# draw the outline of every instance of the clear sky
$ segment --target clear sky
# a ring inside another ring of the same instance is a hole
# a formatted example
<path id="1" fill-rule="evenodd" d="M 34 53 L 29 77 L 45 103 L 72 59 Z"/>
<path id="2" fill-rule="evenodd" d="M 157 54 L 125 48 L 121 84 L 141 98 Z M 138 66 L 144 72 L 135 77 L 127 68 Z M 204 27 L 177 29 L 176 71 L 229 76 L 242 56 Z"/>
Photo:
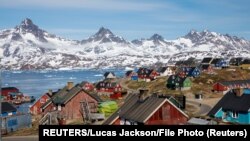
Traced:
<path id="1" fill-rule="evenodd" d="M 250 0 L 0 0 L 0 29 L 4 29 L 11 28 L 19 24 L 25 18 L 29 18 L 41 28 L 46 30 L 59 36 L 71 39 L 81 39 L 86 38 L 95 33 L 102 26 L 108 28 L 114 33 L 123 37 L 128 40 L 131 40 L 137 38 L 148 38 L 155 33 L 162 35 L 165 39 L 175 39 L 178 37 L 183 36 L 192 29 L 199 31 L 206 29 L 224 34 L 227 33 L 248 39 L 250 39 Z"/>

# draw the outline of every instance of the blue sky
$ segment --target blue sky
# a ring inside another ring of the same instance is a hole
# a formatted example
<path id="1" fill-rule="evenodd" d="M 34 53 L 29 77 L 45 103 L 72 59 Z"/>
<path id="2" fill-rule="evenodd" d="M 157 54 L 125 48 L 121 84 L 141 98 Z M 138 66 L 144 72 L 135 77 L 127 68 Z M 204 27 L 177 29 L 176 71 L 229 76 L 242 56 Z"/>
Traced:
<path id="1" fill-rule="evenodd" d="M 155 33 L 157 33 L 168 39 L 175 39 L 178 37 L 183 36 L 193 29 L 200 31 L 206 29 L 224 34 L 227 33 L 248 39 L 250 39 L 250 1 L 248 0 L 0 0 L 0 29 L 4 29 L 11 28 L 19 24 L 25 17 L 32 19 L 39 27 L 59 36 L 71 39 L 81 39 L 86 38 L 95 33 L 102 26 L 108 28 L 114 33 L 130 40 L 138 38 L 148 38 Z"/>

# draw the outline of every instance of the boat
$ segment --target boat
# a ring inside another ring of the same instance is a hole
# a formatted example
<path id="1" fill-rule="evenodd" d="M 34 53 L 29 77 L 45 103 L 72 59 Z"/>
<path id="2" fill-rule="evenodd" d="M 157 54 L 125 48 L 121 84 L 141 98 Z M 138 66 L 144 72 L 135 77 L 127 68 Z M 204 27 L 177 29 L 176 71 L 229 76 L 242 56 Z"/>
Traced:
<path id="1" fill-rule="evenodd" d="M 35 97 L 33 96 L 24 96 L 22 101 L 25 103 L 33 103 L 35 101 Z"/>

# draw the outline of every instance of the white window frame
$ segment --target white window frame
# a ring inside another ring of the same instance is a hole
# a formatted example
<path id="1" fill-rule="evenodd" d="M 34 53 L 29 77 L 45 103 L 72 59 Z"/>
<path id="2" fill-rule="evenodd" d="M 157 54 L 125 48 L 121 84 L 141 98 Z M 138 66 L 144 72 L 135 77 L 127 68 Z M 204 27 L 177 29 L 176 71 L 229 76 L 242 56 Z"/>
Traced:
<path id="1" fill-rule="evenodd" d="M 58 105 L 58 111 L 61 111 L 61 105 Z"/>
<path id="2" fill-rule="evenodd" d="M 238 118 L 239 114 L 238 112 L 232 112 L 232 117 L 234 118 Z"/>

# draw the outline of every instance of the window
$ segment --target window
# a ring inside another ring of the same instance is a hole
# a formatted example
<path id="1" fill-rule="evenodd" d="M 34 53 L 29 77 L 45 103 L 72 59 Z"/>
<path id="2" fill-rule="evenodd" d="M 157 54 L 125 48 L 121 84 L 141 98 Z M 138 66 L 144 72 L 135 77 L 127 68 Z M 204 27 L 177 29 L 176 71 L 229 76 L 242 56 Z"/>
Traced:
<path id="1" fill-rule="evenodd" d="M 228 114 L 228 112 L 223 112 L 223 114 L 222 119 L 223 119 L 227 118 Z"/>
<path id="2" fill-rule="evenodd" d="M 41 104 L 45 103 L 46 100 L 43 98 L 41 98 L 40 101 L 40 103 L 43 103 Z"/>
<path id="3" fill-rule="evenodd" d="M 58 105 L 58 111 L 61 111 L 61 105 Z"/>
<path id="4" fill-rule="evenodd" d="M 232 117 L 234 118 L 238 118 L 238 112 L 232 112 Z"/>

